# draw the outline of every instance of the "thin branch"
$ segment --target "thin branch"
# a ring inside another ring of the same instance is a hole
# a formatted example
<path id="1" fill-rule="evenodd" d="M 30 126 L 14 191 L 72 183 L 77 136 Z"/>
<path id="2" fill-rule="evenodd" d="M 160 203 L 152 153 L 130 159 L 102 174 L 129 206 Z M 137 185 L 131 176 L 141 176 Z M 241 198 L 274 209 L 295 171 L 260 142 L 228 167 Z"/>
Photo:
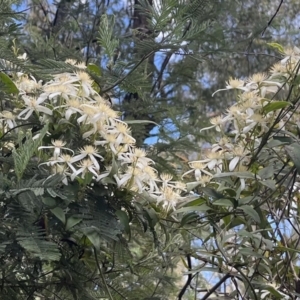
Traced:
<path id="1" fill-rule="evenodd" d="M 152 51 L 146 55 L 144 55 L 140 61 L 124 76 L 116 81 L 113 85 L 103 90 L 102 93 L 105 93 L 111 90 L 121 83 L 122 82 L 132 73 L 147 59 L 153 54 L 156 52 L 154 51 Z"/>
<path id="2" fill-rule="evenodd" d="M 274 19 L 277 15 L 283 3 L 283 0 L 281 0 L 279 4 L 275 13 L 269 21 L 266 26 L 263 30 L 261 34 L 261 36 L 263 36 L 267 28 L 270 26 Z"/>
<path id="3" fill-rule="evenodd" d="M 215 292 L 219 287 L 221 285 L 229 278 L 231 277 L 231 274 L 229 273 L 227 273 L 222 279 L 211 288 L 201 300 L 205 300 L 209 298 L 209 296 Z"/>
<path id="4" fill-rule="evenodd" d="M 191 283 L 193 276 L 192 278 L 192 274 L 188 274 L 188 278 L 185 284 L 181 290 L 178 295 L 178 300 L 181 300 L 186 291 L 188 287 Z M 190 254 L 186 254 L 187 261 L 189 272 L 192 268 L 191 260 L 191 256 Z"/>

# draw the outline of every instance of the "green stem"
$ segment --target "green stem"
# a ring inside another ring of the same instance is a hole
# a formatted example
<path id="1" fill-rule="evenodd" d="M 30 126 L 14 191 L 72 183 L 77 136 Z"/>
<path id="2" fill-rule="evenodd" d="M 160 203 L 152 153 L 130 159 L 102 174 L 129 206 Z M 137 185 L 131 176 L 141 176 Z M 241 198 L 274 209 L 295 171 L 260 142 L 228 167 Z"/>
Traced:
<path id="1" fill-rule="evenodd" d="M 94 254 L 98 270 L 99 270 L 100 276 L 103 282 L 108 295 L 110 300 L 113 300 L 113 298 L 111 294 L 107 284 L 101 268 L 99 264 L 99 261 L 97 255 L 97 251 L 95 247 L 94 248 Z"/>

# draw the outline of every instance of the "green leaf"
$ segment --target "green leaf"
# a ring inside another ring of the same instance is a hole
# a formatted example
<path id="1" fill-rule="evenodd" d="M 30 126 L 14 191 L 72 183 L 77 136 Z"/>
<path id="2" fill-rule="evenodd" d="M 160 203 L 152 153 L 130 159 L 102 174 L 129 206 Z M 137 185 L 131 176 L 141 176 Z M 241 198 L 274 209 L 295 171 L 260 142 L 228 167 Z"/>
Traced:
<path id="1" fill-rule="evenodd" d="M 272 179 L 268 179 L 268 180 L 261 181 L 261 185 L 262 184 L 266 186 L 272 190 L 276 190 L 276 181 Z"/>
<path id="2" fill-rule="evenodd" d="M 124 230 L 130 237 L 131 232 L 129 223 L 129 219 L 127 214 L 126 212 L 121 210 L 117 210 L 115 213 L 124 229 Z"/>
<path id="3" fill-rule="evenodd" d="M 215 190 L 211 188 L 205 187 L 201 189 L 202 192 L 213 199 L 220 199 L 224 198 L 224 195 L 220 193 L 219 193 Z"/>
<path id="4" fill-rule="evenodd" d="M 80 218 L 74 217 L 72 216 L 68 218 L 66 224 L 66 230 L 69 230 L 70 229 L 82 221 L 82 219 Z"/>
<path id="5" fill-rule="evenodd" d="M 64 225 L 66 221 L 66 219 L 65 214 L 63 210 L 59 207 L 57 207 L 49 210 L 63 223 Z"/>
<path id="6" fill-rule="evenodd" d="M 175 214 L 185 212 L 193 212 L 197 211 L 201 212 L 206 211 L 211 209 L 212 208 L 205 204 L 204 204 L 200 206 L 183 207 L 179 209 L 174 211 L 173 214 Z"/>
<path id="7" fill-rule="evenodd" d="M 89 63 L 87 67 L 87 70 L 91 72 L 92 73 L 93 73 L 98 76 L 101 76 L 101 71 L 100 67 L 92 63 Z"/>
<path id="8" fill-rule="evenodd" d="M 33 140 L 30 131 L 26 136 L 26 141 L 20 145 L 19 149 L 14 149 L 12 153 L 14 154 L 12 154 L 14 161 L 15 172 L 18 179 L 19 181 L 22 177 L 24 172 L 25 171 L 30 160 L 41 143 L 48 130 L 48 124 L 44 126 L 44 127 L 39 133 L 39 135 L 37 139 Z"/>
<path id="9" fill-rule="evenodd" d="M 133 124 L 144 124 L 151 123 L 156 125 L 158 126 L 160 125 L 152 121 L 148 120 L 125 120 L 124 122 L 128 124 L 128 125 Z"/>
<path id="10" fill-rule="evenodd" d="M 295 141 L 291 138 L 289 137 L 278 137 L 274 136 L 273 139 L 270 140 L 266 146 L 266 147 L 270 148 L 274 148 L 280 146 L 293 143 Z"/>
<path id="11" fill-rule="evenodd" d="M 293 162 L 297 170 L 298 174 L 300 174 L 300 145 L 298 143 L 294 143 L 288 146 L 285 146 L 285 150 L 286 150 L 289 156 Z"/>
<path id="12" fill-rule="evenodd" d="M 224 172 L 226 173 L 222 173 L 214 175 L 213 178 L 218 178 L 234 176 L 240 178 L 251 178 L 251 179 L 255 178 L 255 175 L 250 172 Z"/>
<path id="13" fill-rule="evenodd" d="M 184 207 L 198 206 L 206 203 L 206 199 L 205 198 L 201 198 L 200 196 L 200 198 L 193 200 L 189 202 L 185 203 Z"/>
<path id="14" fill-rule="evenodd" d="M 185 215 L 182 217 L 180 225 L 181 227 L 185 225 L 186 224 L 194 222 L 199 216 L 197 213 L 194 212 L 190 212 L 192 213 L 189 213 Z"/>
<path id="15" fill-rule="evenodd" d="M 291 103 L 284 101 L 273 101 L 269 103 L 263 107 L 263 112 L 267 114 L 268 113 L 272 111 L 280 110 L 281 109 L 291 105 Z"/>
<path id="16" fill-rule="evenodd" d="M 50 207 L 54 207 L 58 204 L 56 204 L 56 200 L 51 197 L 43 197 L 42 200 L 42 202 L 46 205 Z"/>
<path id="17" fill-rule="evenodd" d="M 259 215 L 254 208 L 248 205 L 244 205 L 244 206 L 239 207 L 239 209 L 243 210 L 245 214 L 246 214 L 254 220 L 255 222 L 260 223 L 260 219 Z"/>
<path id="18" fill-rule="evenodd" d="M 11 80 L 9 76 L 4 73 L 0 72 L 0 82 L 2 83 L 1 90 L 8 94 L 18 94 L 19 92 L 18 88 L 16 86 L 12 80 Z"/>
<path id="19" fill-rule="evenodd" d="M 190 182 L 186 184 L 187 190 L 187 192 L 189 192 L 196 188 L 197 187 L 202 183 L 197 181 L 195 182 Z"/>
<path id="20" fill-rule="evenodd" d="M 258 174 L 261 178 L 262 179 L 268 179 L 274 176 L 274 169 L 273 165 L 270 165 L 264 168 L 259 170 L 258 173 Z"/>
<path id="21" fill-rule="evenodd" d="M 271 43 L 267 43 L 268 46 L 269 44 L 269 46 L 283 54 L 284 53 L 284 49 L 282 45 L 278 43 L 272 42 Z"/>
<path id="22" fill-rule="evenodd" d="M 148 221 L 150 227 L 153 229 L 159 220 L 157 214 L 154 209 L 150 207 L 151 208 L 144 208 L 144 215 Z"/>
<path id="23" fill-rule="evenodd" d="M 84 234 L 97 250 L 100 250 L 101 243 L 101 239 L 99 234 L 96 229 L 97 228 L 91 227 L 85 227 L 87 228 L 82 228 L 81 230 Z"/>
<path id="24" fill-rule="evenodd" d="M 234 206 L 231 200 L 227 199 L 219 199 L 217 200 L 212 202 L 213 206 L 214 205 L 229 207 L 234 207 Z"/>
<path id="25" fill-rule="evenodd" d="M 295 141 L 290 137 L 282 136 L 274 136 L 273 139 L 275 141 L 277 141 L 281 143 L 278 145 L 269 145 L 271 146 L 267 145 L 271 148 L 272 147 L 281 145 L 286 144 L 291 144 Z"/>

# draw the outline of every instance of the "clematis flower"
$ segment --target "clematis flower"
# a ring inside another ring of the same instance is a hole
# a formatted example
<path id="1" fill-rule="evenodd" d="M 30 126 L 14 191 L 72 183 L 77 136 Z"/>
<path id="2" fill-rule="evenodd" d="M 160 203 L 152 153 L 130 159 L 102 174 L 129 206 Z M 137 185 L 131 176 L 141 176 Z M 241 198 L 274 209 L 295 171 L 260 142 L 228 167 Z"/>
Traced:
<path id="1" fill-rule="evenodd" d="M 248 91 L 249 90 L 246 86 L 245 88 L 245 82 L 241 80 L 237 79 L 230 78 L 226 83 L 227 84 L 225 89 L 220 89 L 214 92 L 212 95 L 213 97 L 217 92 L 222 91 L 224 91 L 232 89 L 239 89 L 244 91 Z"/>
<path id="2" fill-rule="evenodd" d="M 46 107 L 41 105 L 41 104 L 46 100 L 42 98 L 38 98 L 38 99 L 24 95 L 23 94 L 22 98 L 24 101 L 27 108 L 25 108 L 20 114 L 19 112 L 18 118 L 25 120 L 26 120 L 31 116 L 33 112 L 41 112 L 50 115 L 52 115 L 52 110 Z M 22 117 L 25 113 L 25 117 L 22 118 L 21 115 Z"/>
<path id="3" fill-rule="evenodd" d="M 99 158 L 102 162 L 104 159 L 98 152 L 97 148 L 93 146 L 89 145 L 87 145 L 80 149 L 79 149 L 81 154 L 77 155 L 72 158 L 72 162 L 76 162 L 83 159 L 87 157 L 93 162 L 95 168 L 99 171 L 100 169 L 99 162 L 98 164 L 97 158 Z"/>
<path id="4" fill-rule="evenodd" d="M 240 145 L 234 148 L 232 153 L 231 156 L 229 166 L 229 171 L 233 171 L 237 166 L 238 164 L 245 163 L 249 162 L 249 159 L 248 154 L 251 152 L 244 148 L 244 146 Z"/>
<path id="5" fill-rule="evenodd" d="M 131 166 L 127 169 L 126 173 L 118 175 L 114 175 L 118 187 L 126 187 L 130 189 L 135 188 L 136 186 L 138 193 L 142 193 L 144 189 L 143 176 L 141 169 L 132 167 Z"/>
<path id="6" fill-rule="evenodd" d="M 8 127 L 8 128 L 12 129 L 17 126 L 17 124 L 15 120 L 16 116 L 12 113 L 10 111 L 2 110 L 4 111 L 0 112 L 0 121 L 5 122 L 5 123 Z"/>
<path id="7" fill-rule="evenodd" d="M 148 158 L 145 150 L 140 148 L 129 147 L 129 152 L 124 153 L 120 153 L 118 156 L 118 159 L 122 161 L 121 164 L 121 165 L 126 164 L 133 164 L 138 167 L 142 168 L 151 164 L 154 164 L 154 161 L 152 159 Z"/>
<path id="8" fill-rule="evenodd" d="M 168 187 L 164 187 L 161 189 L 161 193 L 157 198 L 156 196 L 157 204 L 162 203 L 163 208 L 167 210 L 168 211 L 172 208 L 174 211 L 176 208 L 176 206 L 179 201 L 184 199 L 184 197 L 181 197 L 172 187 L 166 186 Z"/>
<path id="9" fill-rule="evenodd" d="M 94 178 L 98 178 L 99 175 L 97 171 L 98 171 L 95 166 L 92 160 L 88 159 L 87 159 L 80 161 L 78 165 L 79 169 L 76 170 L 71 176 L 71 180 L 73 181 L 77 176 L 81 174 L 81 177 L 84 178 L 85 174 L 89 172 L 90 172 L 96 177 Z"/>
<path id="10" fill-rule="evenodd" d="M 74 151 L 68 148 L 64 147 L 66 144 L 67 143 L 61 140 L 53 140 L 52 138 L 51 142 L 53 146 L 41 146 L 37 149 L 39 150 L 44 149 L 54 149 L 54 155 L 53 153 L 54 158 L 57 158 L 61 153 L 61 149 L 67 150 L 73 153 L 74 155 Z"/>
<path id="11" fill-rule="evenodd" d="M 221 116 L 217 116 L 210 119 L 210 123 L 214 125 L 207 127 L 201 129 L 200 132 L 214 128 L 215 128 L 216 131 L 221 132 L 225 123 L 231 119 L 228 117 L 226 117 L 222 118 Z"/>
<path id="12" fill-rule="evenodd" d="M 209 172 L 205 170 L 206 165 L 198 161 L 192 161 L 194 162 L 189 162 L 189 165 L 192 169 L 184 173 L 182 176 L 183 177 L 192 172 L 194 172 L 195 179 L 198 181 L 200 181 L 202 174 L 203 173 L 212 177 L 213 175 Z"/>

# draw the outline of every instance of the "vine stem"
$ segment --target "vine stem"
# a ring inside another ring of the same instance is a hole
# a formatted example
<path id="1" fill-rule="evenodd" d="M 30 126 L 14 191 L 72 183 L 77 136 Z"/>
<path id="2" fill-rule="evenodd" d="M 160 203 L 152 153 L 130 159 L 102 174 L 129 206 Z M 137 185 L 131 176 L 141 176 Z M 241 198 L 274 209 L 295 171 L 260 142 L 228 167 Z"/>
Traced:
<path id="1" fill-rule="evenodd" d="M 97 251 L 95 247 L 94 248 L 94 254 L 98 270 L 99 270 L 100 276 L 103 282 L 108 295 L 110 300 L 113 300 L 113 298 L 111 294 L 107 284 L 101 268 L 99 264 L 99 261 L 97 255 Z"/>

